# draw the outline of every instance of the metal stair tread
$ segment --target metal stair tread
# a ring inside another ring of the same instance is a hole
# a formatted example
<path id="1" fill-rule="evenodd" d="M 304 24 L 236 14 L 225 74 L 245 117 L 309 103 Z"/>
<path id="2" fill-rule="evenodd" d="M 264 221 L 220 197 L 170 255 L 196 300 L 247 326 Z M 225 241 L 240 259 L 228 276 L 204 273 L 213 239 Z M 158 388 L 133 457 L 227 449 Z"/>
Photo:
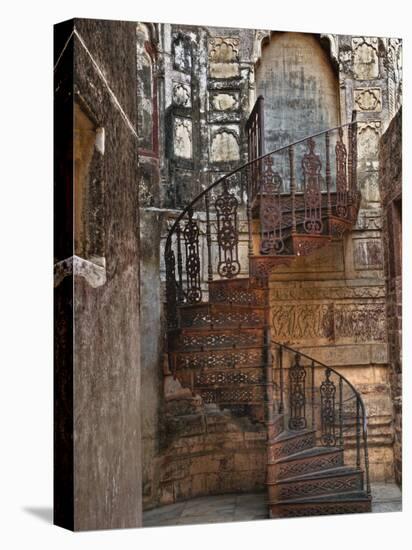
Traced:
<path id="1" fill-rule="evenodd" d="M 353 474 L 361 474 L 363 471 L 355 467 L 345 465 L 337 466 L 336 467 L 327 469 L 289 477 L 287 478 L 283 478 L 275 482 L 269 483 L 273 485 L 275 484 L 278 485 L 288 483 L 315 479 L 319 479 L 331 477 L 336 477 Z"/>
<path id="2" fill-rule="evenodd" d="M 274 444 L 290 440 L 296 438 L 300 436 L 316 433 L 316 429 L 303 429 L 305 430 L 294 431 L 288 430 L 284 431 L 276 437 L 269 440 L 269 444 Z"/>
<path id="3" fill-rule="evenodd" d="M 269 504 L 283 505 L 306 504 L 321 504 L 326 503 L 349 502 L 367 502 L 371 500 L 371 497 L 367 495 L 366 490 L 359 490 L 357 491 L 342 493 L 333 493 L 327 494 L 308 497 L 303 497 L 295 499 L 285 500 L 279 500 L 269 501 Z"/>
<path id="4" fill-rule="evenodd" d="M 320 456 L 324 454 L 329 454 L 335 452 L 342 452 L 342 449 L 337 447 L 317 447 L 315 446 L 311 448 L 303 450 L 287 456 L 279 458 L 275 461 L 267 462 L 270 464 L 275 464 L 287 462 L 291 462 L 297 459 L 303 459 L 308 458 L 314 456 Z"/>

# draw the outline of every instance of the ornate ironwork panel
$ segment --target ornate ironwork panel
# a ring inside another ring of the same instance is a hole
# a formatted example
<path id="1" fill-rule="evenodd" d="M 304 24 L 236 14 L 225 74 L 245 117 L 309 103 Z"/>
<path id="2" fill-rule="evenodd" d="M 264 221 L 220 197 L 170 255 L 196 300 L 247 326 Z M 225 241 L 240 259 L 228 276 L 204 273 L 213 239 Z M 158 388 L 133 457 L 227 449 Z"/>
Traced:
<path id="1" fill-rule="evenodd" d="M 307 425 L 306 416 L 306 399 L 305 388 L 306 370 L 300 363 L 300 354 L 295 354 L 294 362 L 289 370 L 289 398 L 290 406 L 289 429 L 294 430 L 300 430 L 305 429 Z"/>
<path id="2" fill-rule="evenodd" d="M 279 173 L 272 171 L 273 160 L 271 156 L 267 156 L 264 161 L 264 168 L 260 182 L 260 213 L 261 235 L 260 252 L 263 254 L 280 254 L 284 249 L 284 243 L 282 233 L 282 209 L 280 191 L 281 193 L 282 179 Z"/>
<path id="3" fill-rule="evenodd" d="M 197 223 L 193 218 L 193 211 L 191 208 L 188 212 L 188 220 L 183 230 L 186 256 L 186 282 L 187 286 L 186 295 L 186 299 L 188 303 L 197 303 L 201 301 L 202 295 L 200 273 L 199 233 L 199 228 Z"/>
<path id="4" fill-rule="evenodd" d="M 219 256 L 218 269 L 218 273 L 225 278 L 232 278 L 239 274 L 240 270 L 240 263 L 238 257 L 238 237 L 239 239 L 237 216 L 238 200 L 233 193 L 229 192 L 226 180 L 224 181 L 222 193 L 216 198 L 215 205 L 217 216 L 217 236 Z"/>
<path id="5" fill-rule="evenodd" d="M 303 226 L 305 231 L 310 234 L 320 234 L 323 228 L 322 215 L 321 172 L 322 165 L 320 156 L 315 153 L 315 141 L 311 138 L 307 140 L 308 152 L 304 154 L 301 164 L 302 166 L 304 182 L 304 195 L 305 209 Z"/>
<path id="6" fill-rule="evenodd" d="M 331 370 L 327 368 L 325 371 L 325 379 L 321 384 L 320 388 L 321 404 L 321 441 L 324 446 L 335 446 L 337 442 L 337 438 L 335 432 L 335 406 L 336 386 L 330 378 L 331 376 Z"/>
<path id="7" fill-rule="evenodd" d="M 347 169 L 347 152 L 346 147 L 343 141 L 343 131 L 341 127 L 339 130 L 339 138 L 336 143 L 335 149 L 336 159 L 336 214 L 340 217 L 346 218 L 348 213 L 348 192 Z"/>

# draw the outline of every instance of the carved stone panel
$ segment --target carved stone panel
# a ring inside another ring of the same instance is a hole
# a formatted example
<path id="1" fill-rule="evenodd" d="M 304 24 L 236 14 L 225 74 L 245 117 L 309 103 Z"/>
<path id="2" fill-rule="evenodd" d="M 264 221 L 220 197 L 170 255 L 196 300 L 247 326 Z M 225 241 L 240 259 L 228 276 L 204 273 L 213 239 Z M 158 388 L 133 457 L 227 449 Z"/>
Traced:
<path id="1" fill-rule="evenodd" d="M 233 111 L 239 108 L 239 92 L 216 92 L 210 94 L 210 106 L 211 110 L 218 111 Z"/>
<path id="2" fill-rule="evenodd" d="M 240 158 L 238 139 L 236 133 L 232 130 L 222 128 L 212 134 L 210 152 L 211 162 L 223 162 L 238 161 Z"/>
<path id="3" fill-rule="evenodd" d="M 354 90 L 354 102 L 356 110 L 360 111 L 373 112 L 379 112 L 382 110 L 382 106 L 381 89 L 377 87 L 375 88 L 358 88 Z"/>
<path id="4" fill-rule="evenodd" d="M 370 269 L 382 269 L 383 265 L 382 250 L 382 244 L 380 239 L 354 239 L 354 261 L 355 269 L 361 270 Z"/>
<path id="5" fill-rule="evenodd" d="M 361 80 L 371 80 L 379 77 L 378 38 L 362 37 L 357 37 L 352 39 L 353 59 L 353 70 L 355 78 Z"/>
<path id="6" fill-rule="evenodd" d="M 192 121 L 188 119 L 176 117 L 174 120 L 174 152 L 175 156 L 187 159 L 192 159 Z"/>
<path id="7" fill-rule="evenodd" d="M 210 38 L 208 46 L 209 62 L 209 73 L 212 78 L 231 78 L 239 75 L 239 38 L 233 37 L 213 37 L 215 38 Z"/>
<path id="8" fill-rule="evenodd" d="M 292 305 L 276 305 L 271 308 L 273 333 L 279 341 L 288 341 L 322 339 L 332 340 L 334 335 L 333 320 L 333 304 L 294 304 Z"/>
<path id="9" fill-rule="evenodd" d="M 191 90 L 189 85 L 177 82 L 173 82 L 173 104 L 177 106 L 186 107 L 191 107 Z"/>
<path id="10" fill-rule="evenodd" d="M 386 335 L 385 316 L 385 303 L 374 303 L 372 304 L 343 304 L 335 306 L 335 331 L 336 339 L 346 338 L 356 342 L 385 342 Z"/>
<path id="11" fill-rule="evenodd" d="M 227 63 L 234 62 L 239 60 L 239 38 L 233 37 L 213 37 L 215 38 L 210 38 L 208 47 L 209 57 L 210 62 L 219 63 Z"/>
<path id="12" fill-rule="evenodd" d="M 172 46 L 173 60 L 173 67 L 178 70 L 185 72 L 190 72 L 192 67 L 191 48 L 190 37 L 179 33 L 173 36 Z"/>

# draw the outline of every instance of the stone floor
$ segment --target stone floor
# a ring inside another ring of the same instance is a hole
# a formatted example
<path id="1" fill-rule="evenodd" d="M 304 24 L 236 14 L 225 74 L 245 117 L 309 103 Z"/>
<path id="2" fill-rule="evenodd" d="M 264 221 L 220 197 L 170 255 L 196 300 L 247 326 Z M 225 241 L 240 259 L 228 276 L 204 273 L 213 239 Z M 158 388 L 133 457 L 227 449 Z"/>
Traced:
<path id="1" fill-rule="evenodd" d="M 236 494 L 194 498 L 188 501 L 161 507 L 145 512 L 143 516 L 143 526 L 148 527 L 211 523 L 258 520 L 267 518 L 267 512 L 264 493 L 257 494 Z M 372 512 L 396 512 L 402 510 L 401 492 L 395 484 L 375 483 L 372 487 Z"/>

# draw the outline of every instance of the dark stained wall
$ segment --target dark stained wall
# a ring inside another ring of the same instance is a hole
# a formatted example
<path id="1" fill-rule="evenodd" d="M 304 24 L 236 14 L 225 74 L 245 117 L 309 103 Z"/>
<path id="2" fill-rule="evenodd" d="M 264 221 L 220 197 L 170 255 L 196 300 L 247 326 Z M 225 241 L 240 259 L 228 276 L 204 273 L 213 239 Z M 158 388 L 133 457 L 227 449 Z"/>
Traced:
<path id="1" fill-rule="evenodd" d="M 263 95 L 265 102 L 265 119 L 266 151 L 270 151 L 296 140 L 339 124 L 339 98 L 338 81 L 327 55 L 315 37 L 309 34 L 280 32 L 272 34 L 269 42 L 262 47 L 262 55 L 256 71 L 256 79 L 257 95 Z"/>
<path id="2" fill-rule="evenodd" d="M 73 307 L 74 342 L 72 367 L 66 361 L 66 374 L 73 387 L 73 522 L 54 521 L 59 524 L 79 530 L 135 527 L 141 525 L 141 445 L 140 420 L 139 253 L 138 162 L 136 131 L 137 112 L 136 95 L 136 27 L 134 23 L 75 19 L 74 24 L 77 34 L 73 35 L 74 87 L 72 98 L 95 125 L 101 140 L 91 162 L 88 184 L 92 201 L 85 204 L 84 216 L 90 223 L 90 255 L 79 260 L 81 269 L 74 268 Z M 93 255 L 93 238 L 98 242 L 97 257 Z M 66 285 L 71 279 L 69 274 L 57 286 Z M 56 365 L 60 364 L 61 354 L 57 345 Z M 98 212 L 93 206 L 100 203 Z"/>

